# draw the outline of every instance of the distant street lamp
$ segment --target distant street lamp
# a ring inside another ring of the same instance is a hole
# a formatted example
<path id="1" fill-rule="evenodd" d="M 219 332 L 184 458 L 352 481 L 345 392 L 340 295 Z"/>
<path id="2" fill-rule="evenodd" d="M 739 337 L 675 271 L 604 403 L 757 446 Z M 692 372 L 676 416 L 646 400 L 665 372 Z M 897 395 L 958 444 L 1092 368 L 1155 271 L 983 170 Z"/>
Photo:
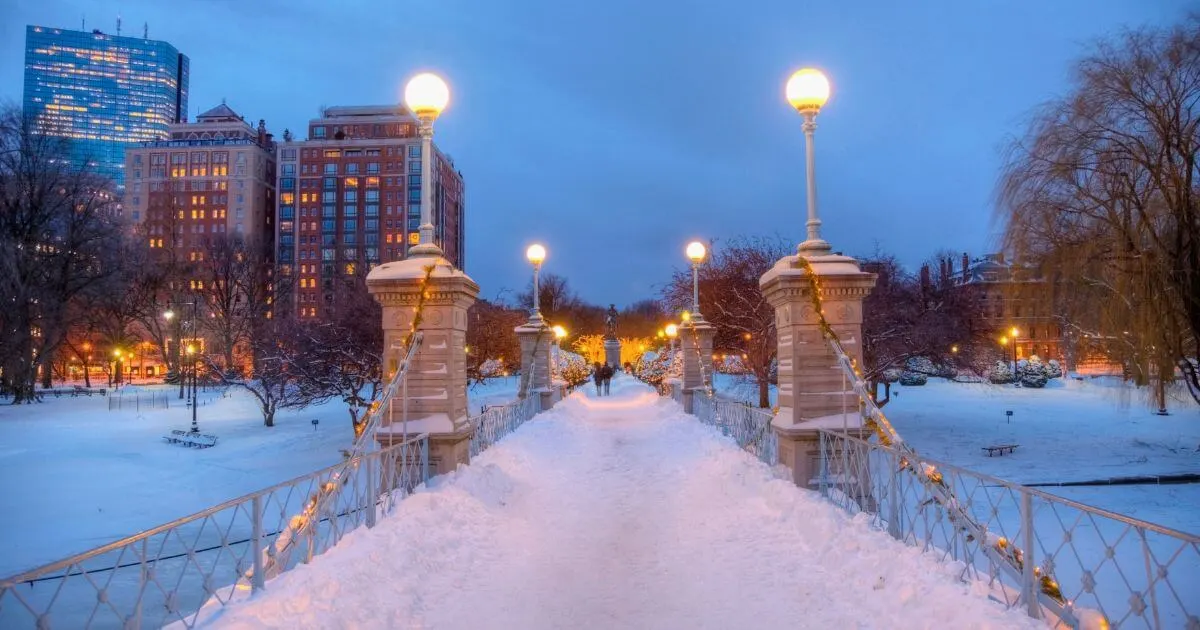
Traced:
<path id="1" fill-rule="evenodd" d="M 533 313 L 530 320 L 540 322 L 544 319 L 540 311 L 539 278 L 540 268 L 546 257 L 547 253 L 544 246 L 535 243 L 527 248 L 526 257 L 533 266 L 534 270 L 533 277 Z"/>
<path id="2" fill-rule="evenodd" d="M 1016 327 L 1012 327 L 1010 331 L 1012 338 L 1013 367 L 1014 378 L 1016 376 L 1018 359 L 1017 354 L 1017 342 L 1019 331 Z"/>
<path id="3" fill-rule="evenodd" d="M 432 221 L 432 163 L 434 158 L 432 149 L 433 123 L 449 103 L 449 91 L 445 81 L 435 74 L 426 72 L 415 75 L 407 83 L 404 94 L 407 107 L 420 120 L 419 133 L 421 140 L 421 224 L 419 228 L 419 244 L 410 250 L 410 255 L 433 257 L 440 256 L 444 253 L 433 241 L 434 228 Z"/>
<path id="4" fill-rule="evenodd" d="M 199 433 L 197 415 L 197 370 L 194 345 L 190 344 L 187 347 L 187 352 L 191 366 L 192 377 L 190 402 L 192 409 L 192 418 L 191 433 Z"/>
<path id="5" fill-rule="evenodd" d="M 675 350 L 674 344 L 674 340 L 676 339 L 678 332 L 678 328 L 676 324 L 672 323 L 665 326 L 665 333 L 669 341 L 669 347 L 672 352 Z"/>
<path id="6" fill-rule="evenodd" d="M 803 130 L 805 135 L 807 195 L 807 238 L 799 247 L 799 252 L 820 255 L 829 253 L 832 249 L 827 242 L 821 239 L 819 229 L 822 223 L 818 217 L 815 178 L 815 159 L 814 136 L 816 127 L 815 118 L 830 96 L 830 83 L 823 73 L 813 68 L 804 68 L 794 73 L 786 83 L 785 92 L 787 100 L 804 117 Z"/>
<path id="7" fill-rule="evenodd" d="M 692 317 L 698 321 L 702 321 L 703 317 L 700 310 L 698 292 L 698 269 L 700 265 L 705 259 L 707 252 L 705 246 L 698 240 L 688 244 L 685 251 L 686 255 L 692 264 L 693 286 L 693 294 Z"/>

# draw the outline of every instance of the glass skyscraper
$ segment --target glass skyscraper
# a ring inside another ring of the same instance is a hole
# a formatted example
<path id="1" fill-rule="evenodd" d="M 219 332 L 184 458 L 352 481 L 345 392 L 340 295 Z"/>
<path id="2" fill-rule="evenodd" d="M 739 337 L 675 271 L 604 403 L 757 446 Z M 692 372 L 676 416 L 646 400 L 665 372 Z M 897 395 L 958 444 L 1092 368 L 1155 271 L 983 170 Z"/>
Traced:
<path id="1" fill-rule="evenodd" d="M 133 37 L 108 35 L 99 31 L 84 32 L 31 25 L 27 27 L 23 111 L 38 132 L 71 139 L 71 160 L 90 164 L 100 174 L 111 178 L 119 189 L 124 187 L 124 154 L 126 147 L 142 142 L 168 139 L 168 124 L 179 122 L 187 115 L 188 58 L 167 42 Z"/>

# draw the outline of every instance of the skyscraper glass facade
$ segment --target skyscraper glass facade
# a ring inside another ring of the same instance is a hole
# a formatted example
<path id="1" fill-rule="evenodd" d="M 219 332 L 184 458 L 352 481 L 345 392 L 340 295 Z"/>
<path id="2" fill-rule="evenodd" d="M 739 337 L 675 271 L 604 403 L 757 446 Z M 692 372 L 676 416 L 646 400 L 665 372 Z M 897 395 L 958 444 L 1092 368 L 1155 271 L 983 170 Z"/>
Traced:
<path id="1" fill-rule="evenodd" d="M 84 32 L 30 25 L 27 29 L 23 107 L 25 115 L 38 132 L 70 139 L 72 159 L 90 165 L 100 174 L 111 178 L 120 189 L 124 187 L 124 154 L 126 147 L 145 141 L 165 140 L 168 136 L 168 125 L 182 120 L 187 113 L 188 58 L 167 42 L 106 34 L 98 31 Z"/>

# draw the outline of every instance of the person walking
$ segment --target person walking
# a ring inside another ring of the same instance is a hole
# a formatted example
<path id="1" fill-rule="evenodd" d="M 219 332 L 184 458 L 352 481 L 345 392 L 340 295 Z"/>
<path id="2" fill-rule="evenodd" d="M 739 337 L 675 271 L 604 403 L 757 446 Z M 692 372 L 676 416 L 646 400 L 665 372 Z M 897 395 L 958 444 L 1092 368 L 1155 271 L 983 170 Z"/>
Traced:
<path id="1" fill-rule="evenodd" d="M 597 396 L 602 395 L 603 369 L 599 362 L 595 362 L 593 368 L 593 378 L 596 389 Z"/>
<path id="2" fill-rule="evenodd" d="M 606 363 L 603 368 L 603 395 L 610 395 L 610 384 L 615 372 L 614 368 L 610 365 Z"/>

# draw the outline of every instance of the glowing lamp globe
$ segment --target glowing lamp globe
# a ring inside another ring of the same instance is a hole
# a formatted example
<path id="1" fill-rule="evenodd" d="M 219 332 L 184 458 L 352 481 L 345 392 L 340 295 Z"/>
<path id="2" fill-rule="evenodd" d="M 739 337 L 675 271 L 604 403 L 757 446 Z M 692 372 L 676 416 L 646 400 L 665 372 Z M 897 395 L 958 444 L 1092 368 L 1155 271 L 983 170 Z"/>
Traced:
<path id="1" fill-rule="evenodd" d="M 700 241 L 695 241 L 688 244 L 686 248 L 686 254 L 690 261 L 696 264 L 701 263 L 705 258 L 707 252 L 705 246 Z"/>
<path id="2" fill-rule="evenodd" d="M 830 83 L 824 74 L 818 70 L 811 68 L 804 68 L 794 73 L 786 83 L 785 91 L 786 97 L 790 104 L 800 112 L 816 112 L 826 103 L 830 95 Z"/>
<path id="3" fill-rule="evenodd" d="M 442 79 L 433 73 L 420 73 L 410 79 L 406 85 L 404 94 L 407 107 L 418 116 L 428 116 L 437 117 L 447 106 L 449 99 L 449 92 L 448 87 Z"/>
<path id="4" fill-rule="evenodd" d="M 669 338 L 673 338 L 677 336 L 678 330 L 677 326 L 674 324 L 668 324 L 665 329 L 666 334 Z"/>
<path id="5" fill-rule="evenodd" d="M 552 329 L 556 338 L 560 340 L 567 336 L 567 332 L 563 326 L 559 325 L 555 325 Z"/>
<path id="6" fill-rule="evenodd" d="M 545 248 L 539 244 L 534 244 L 529 246 L 526 252 L 527 259 L 534 265 L 540 265 L 545 260 L 547 253 Z"/>

